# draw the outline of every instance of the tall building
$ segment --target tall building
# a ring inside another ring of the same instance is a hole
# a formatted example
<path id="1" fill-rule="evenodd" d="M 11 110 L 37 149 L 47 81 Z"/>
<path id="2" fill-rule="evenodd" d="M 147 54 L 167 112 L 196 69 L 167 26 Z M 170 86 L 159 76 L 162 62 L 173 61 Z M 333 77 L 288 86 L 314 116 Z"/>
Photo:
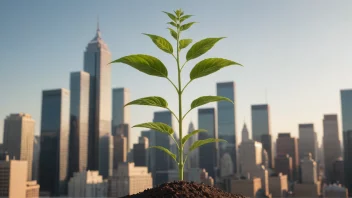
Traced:
<path id="1" fill-rule="evenodd" d="M 40 139 L 41 137 L 39 167 L 39 183 L 41 187 L 41 191 L 49 192 L 52 196 L 56 196 L 67 193 L 67 184 L 68 162 L 69 140 L 69 126 L 70 122 L 69 118 L 70 98 L 70 92 L 65 89 L 57 89 L 55 90 L 49 90 L 43 91 L 42 96 L 41 126 L 41 132 Z"/>
<path id="2" fill-rule="evenodd" d="M 79 172 L 87 170 L 88 158 L 88 138 L 89 98 L 89 85 L 90 75 L 86 72 L 81 71 L 79 72 L 72 72 L 70 76 L 70 122 L 69 155 L 69 177 L 72 177 L 74 172 Z"/>
<path id="3" fill-rule="evenodd" d="M 34 137 L 33 150 L 33 155 L 32 172 L 32 176 L 33 180 L 38 180 L 39 174 L 38 176 L 39 168 L 39 164 L 40 148 L 40 136 L 36 136 Z"/>
<path id="4" fill-rule="evenodd" d="M 35 122 L 29 114 L 20 113 L 18 114 L 12 114 L 6 117 L 5 121 L 4 130 L 3 143 L 4 149 L 12 160 L 14 158 L 20 160 L 24 160 L 28 162 L 28 168 L 27 175 L 28 173 L 27 179 L 32 181 L 32 172 L 33 152 L 34 134 L 35 126 Z"/>
<path id="5" fill-rule="evenodd" d="M 345 172 L 344 165 L 344 161 L 341 156 L 340 158 L 336 159 L 333 163 L 333 177 L 332 179 L 333 183 L 338 183 L 344 185 L 345 185 L 345 177 L 344 170 Z"/>
<path id="6" fill-rule="evenodd" d="M 272 142 L 271 138 L 270 121 L 270 109 L 268 104 L 263 104 L 259 105 L 252 105 L 251 109 L 252 117 L 252 139 L 256 141 L 260 142 L 263 144 L 263 148 L 267 151 L 269 159 L 269 167 L 273 168 Z"/>
<path id="7" fill-rule="evenodd" d="M 113 132 L 113 136 L 120 135 L 122 134 L 125 138 L 126 136 L 127 146 L 127 152 L 130 152 L 131 151 L 131 147 L 130 143 L 131 145 L 130 129 L 130 125 L 126 123 L 122 124 L 119 124 L 116 128 L 115 126 L 115 130 Z"/>
<path id="8" fill-rule="evenodd" d="M 299 159 L 298 144 L 298 140 L 290 135 L 290 133 L 279 133 L 278 136 L 276 143 L 276 152 L 277 156 L 282 155 L 280 156 L 285 156 L 288 154 L 292 159 L 292 171 L 293 169 L 292 179 L 294 179 L 294 180 L 298 179 L 299 174 L 298 176 L 299 163 L 300 163 Z M 274 164 L 277 166 L 279 166 L 278 162 Z"/>
<path id="9" fill-rule="evenodd" d="M 27 161 L 11 160 L 10 161 L 8 155 L 5 161 L 0 161 L 0 197 L 17 198 L 25 198 L 26 196 L 26 190 L 28 165 Z"/>
<path id="10" fill-rule="evenodd" d="M 338 115 L 335 114 L 331 115 L 324 115 L 323 124 L 323 129 L 324 133 L 323 139 L 325 166 L 325 175 L 328 181 L 332 181 L 333 175 L 333 165 L 334 161 L 338 159 L 342 155 L 341 151 L 338 128 L 338 121 L 337 116 Z"/>
<path id="11" fill-rule="evenodd" d="M 130 93 L 129 89 L 125 88 L 114 88 L 112 91 L 112 131 L 115 131 L 117 127 L 121 124 L 129 124 L 130 122 L 130 115 L 129 106 L 123 106 L 126 105 L 130 100 Z"/>
<path id="12" fill-rule="evenodd" d="M 88 170 L 99 170 L 99 172 L 104 178 L 109 176 L 105 174 L 108 173 L 109 156 L 107 155 L 106 146 L 103 145 L 106 140 L 106 136 L 111 133 L 111 115 L 112 117 L 111 108 L 112 104 L 111 77 L 111 67 L 109 64 L 111 61 L 111 54 L 106 43 L 102 40 L 99 26 L 97 29 L 96 35 L 88 44 L 84 53 L 84 71 L 90 74 L 89 101 L 89 122 L 88 165 Z"/>
<path id="13" fill-rule="evenodd" d="M 134 163 L 123 163 L 119 168 L 112 178 L 110 179 L 109 184 L 109 191 L 108 196 L 111 197 L 122 197 L 128 195 L 136 194 L 145 190 L 145 189 L 152 188 L 153 186 L 152 181 L 152 177 L 150 173 L 148 173 L 147 167 L 136 167 L 135 168 Z"/>
<path id="14" fill-rule="evenodd" d="M 195 150 L 193 150 L 190 154 L 189 152 L 188 158 L 186 162 L 185 168 L 198 168 L 199 166 L 199 150 L 197 149 Z M 197 141 L 198 140 L 198 136 L 196 135 L 192 135 L 194 136 L 191 136 L 185 145 L 184 150 L 187 152 L 193 143 Z M 189 134 L 196 129 L 195 128 L 193 122 L 192 122 L 189 124 L 188 133 Z"/>
<path id="15" fill-rule="evenodd" d="M 147 152 L 149 147 L 149 143 L 148 138 L 144 137 L 140 137 L 139 140 L 138 144 L 134 144 L 133 149 L 133 161 L 135 164 L 135 166 L 143 166 L 147 167 L 148 163 L 148 152 Z"/>
<path id="16" fill-rule="evenodd" d="M 98 171 L 81 171 L 83 172 L 78 172 L 74 173 L 73 177 L 69 180 L 68 187 L 68 196 L 71 197 L 96 197 L 98 198 L 107 197 L 108 193 L 108 181 L 103 179 L 101 175 L 99 175 Z"/>
<path id="17" fill-rule="evenodd" d="M 284 175 L 281 173 L 277 174 L 275 174 L 270 176 L 269 179 L 269 190 L 272 195 L 272 197 L 278 198 L 282 198 L 287 197 L 288 189 L 289 191 L 288 184 L 288 180 L 287 175 Z"/>
<path id="18" fill-rule="evenodd" d="M 118 168 L 118 166 L 120 163 L 127 162 L 127 138 L 121 134 L 119 135 L 113 136 L 114 138 L 114 155 L 113 170 L 119 169 Z"/>
<path id="19" fill-rule="evenodd" d="M 317 158 L 317 146 L 318 148 L 317 141 L 317 136 L 315 131 L 314 130 L 314 125 L 312 124 L 299 124 L 299 142 L 298 140 L 299 146 L 299 158 L 302 159 L 309 153 L 313 154 L 312 155 L 312 157 L 316 162 Z"/>
<path id="20" fill-rule="evenodd" d="M 232 174 L 230 171 L 226 171 L 231 175 L 236 172 L 237 168 L 237 157 L 238 153 L 237 150 L 238 144 L 237 146 L 236 115 L 236 105 L 235 82 L 224 82 L 222 83 L 217 83 L 217 95 L 220 96 L 226 97 L 233 101 L 235 104 L 225 101 L 221 101 L 217 103 L 217 111 L 218 133 L 218 137 L 227 141 L 227 143 L 221 142 L 219 144 L 219 152 L 220 158 L 227 153 L 231 157 L 232 161 Z"/>
<path id="21" fill-rule="evenodd" d="M 344 161 L 344 167 L 345 181 L 345 185 L 348 189 L 349 190 L 349 194 L 352 194 L 352 169 L 349 167 L 352 167 L 352 151 L 352 138 L 352 89 L 348 89 L 350 90 L 341 90 L 341 100 L 342 122 L 343 141 L 344 155 L 343 157 Z"/>
<path id="22" fill-rule="evenodd" d="M 205 169 L 209 174 L 212 178 L 215 178 L 215 170 L 218 166 L 218 144 L 216 143 L 211 143 L 209 144 L 203 145 L 203 146 L 199 148 L 199 168 Z M 215 109 L 213 108 L 205 108 L 201 109 L 198 109 L 198 128 L 207 130 L 207 132 L 198 134 L 198 138 L 199 140 L 203 140 L 209 138 L 218 138 L 218 135 L 216 129 L 216 120 Z"/>
<path id="23" fill-rule="evenodd" d="M 148 149 L 147 152 L 148 159 L 147 160 L 148 164 L 147 162 L 148 171 L 153 173 L 153 170 L 155 170 L 155 165 L 156 161 L 154 160 L 155 158 L 155 152 L 153 152 L 153 149 Z M 141 137 L 145 137 L 149 139 L 148 140 L 149 147 L 151 146 L 155 146 L 155 135 L 153 135 L 154 131 L 150 130 L 145 130 L 147 131 L 141 131 Z"/>
<path id="24" fill-rule="evenodd" d="M 293 180 L 292 176 L 293 178 L 292 158 L 287 154 L 285 155 L 277 155 L 275 158 L 275 164 L 276 164 L 275 168 L 275 172 L 278 174 L 283 173 L 281 174 L 287 175 L 289 180 L 291 181 Z"/>
<path id="25" fill-rule="evenodd" d="M 244 123 L 242 131 L 242 142 L 248 141 L 250 139 L 249 136 L 249 131 L 248 131 L 246 123 Z"/>

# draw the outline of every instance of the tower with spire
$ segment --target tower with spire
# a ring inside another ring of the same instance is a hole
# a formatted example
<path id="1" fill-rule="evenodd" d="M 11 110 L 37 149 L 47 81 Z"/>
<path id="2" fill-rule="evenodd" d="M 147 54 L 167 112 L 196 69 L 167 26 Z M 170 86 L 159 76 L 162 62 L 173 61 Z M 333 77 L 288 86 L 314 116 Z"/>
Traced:
<path id="1" fill-rule="evenodd" d="M 93 170 L 99 170 L 99 173 L 105 178 L 109 176 L 109 172 L 111 172 L 112 166 L 112 159 L 109 159 L 111 155 L 108 142 L 111 138 L 111 119 L 112 115 L 111 110 L 112 101 L 111 90 L 111 67 L 109 64 L 111 61 L 111 54 L 106 43 L 103 40 L 101 34 L 98 19 L 97 26 L 96 35 L 88 44 L 84 53 L 84 71 L 90 74 L 90 81 L 89 104 L 87 104 L 89 107 L 89 128 L 89 137 L 88 150 L 89 154 L 88 165 L 88 169 Z"/>
<path id="2" fill-rule="evenodd" d="M 244 123 L 242 131 L 242 142 L 245 142 L 249 140 L 249 132 L 247 128 L 246 123 Z"/>

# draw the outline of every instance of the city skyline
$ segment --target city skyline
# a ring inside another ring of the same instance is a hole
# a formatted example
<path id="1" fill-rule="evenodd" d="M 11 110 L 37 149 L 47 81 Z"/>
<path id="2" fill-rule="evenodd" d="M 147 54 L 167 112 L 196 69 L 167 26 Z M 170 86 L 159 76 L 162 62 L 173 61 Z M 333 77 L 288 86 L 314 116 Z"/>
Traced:
<path id="1" fill-rule="evenodd" d="M 195 7 L 197 3 L 149 2 L 154 5 L 140 13 L 155 18 L 156 22 L 140 21 L 131 18 L 127 20 L 123 16 L 136 14 L 138 9 L 132 9 L 132 5 L 124 2 L 108 5 L 73 3 L 72 10 L 65 8 L 70 5 L 60 3 L 46 4 L 39 0 L 32 5 L 25 3 L 17 6 L 28 19 L 13 16 L 9 11 L 15 4 L 2 2 L 0 8 L 0 20 L 7 28 L 3 28 L 4 35 L 0 40 L 3 44 L 0 48 L 0 54 L 6 54 L 0 61 L 0 88 L 6 96 L 0 98 L 1 107 L 0 114 L 3 120 L 8 114 L 22 112 L 31 114 L 36 122 L 35 131 L 38 136 L 40 129 L 40 99 L 42 90 L 61 88 L 69 88 L 69 73 L 82 70 L 82 55 L 87 42 L 91 40 L 96 28 L 96 15 L 99 15 L 103 38 L 111 50 L 113 59 L 136 51 L 160 56 L 164 60 L 171 61 L 154 47 L 147 38 L 139 33 L 146 32 L 157 33 L 171 39 L 165 30 L 167 18 L 160 16 L 161 10 L 169 10 L 179 6 L 192 11 L 196 20 L 201 19 L 208 22 L 197 24 L 197 28 L 186 34 L 197 40 L 203 38 L 203 31 L 209 25 L 215 26 L 221 19 L 225 25 L 208 31 L 207 35 L 221 36 L 228 35 L 227 40 L 214 47 L 214 51 L 204 56 L 214 56 L 222 54 L 243 64 L 244 68 L 233 68 L 226 72 L 220 72 L 190 85 L 185 98 L 185 104 L 189 104 L 198 95 L 216 95 L 216 82 L 236 81 L 237 96 L 237 131 L 241 130 L 244 116 L 251 132 L 250 104 L 266 103 L 265 90 L 268 89 L 268 102 L 271 107 L 271 112 L 273 140 L 280 131 L 288 131 L 298 138 L 298 123 L 314 123 L 320 144 L 322 137 L 322 115 L 332 113 L 341 118 L 339 95 L 339 90 L 352 87 L 348 80 L 349 66 L 352 62 L 348 57 L 352 45 L 349 37 L 352 25 L 352 21 L 347 8 L 350 2 L 343 4 L 320 3 L 316 5 L 311 2 L 281 3 L 272 4 L 276 9 L 265 10 L 257 8 L 268 5 L 259 3 L 258 7 L 242 2 L 226 2 L 220 5 L 205 3 L 206 7 L 212 6 L 208 14 L 202 13 L 200 8 Z M 141 75 L 122 66 L 113 66 L 112 71 L 112 87 L 125 87 L 131 89 L 131 100 L 152 94 L 166 96 L 172 109 L 176 109 L 176 102 L 170 92 L 160 92 L 169 88 L 161 79 L 153 80 L 147 76 Z M 158 109 L 145 107 L 141 113 L 137 107 L 131 107 L 131 125 L 152 120 L 153 112 Z M 50 13 L 43 11 L 34 12 L 26 7 L 37 5 L 50 10 L 56 6 L 60 8 Z M 80 13 L 83 19 L 70 20 L 81 6 L 91 11 Z M 184 122 L 188 123 L 191 119 L 197 126 L 197 115 L 194 111 Z M 140 129 L 132 129 L 133 138 L 131 144 L 136 143 Z M 137 83 L 127 77 L 133 76 L 144 81 L 143 88 Z M 283 21 L 274 17 L 281 17 L 289 21 L 289 25 L 279 28 Z M 147 86 L 156 84 L 160 84 L 160 89 L 153 90 Z M 18 51 L 11 51 L 7 46 L 15 44 Z M 57 12 L 61 10 L 67 10 L 66 18 Z M 210 89 L 196 90 L 196 86 L 209 87 Z M 146 2 L 138 3 L 137 8 L 146 6 Z M 258 11 L 255 16 L 264 16 L 259 19 L 249 14 Z M 124 27 L 128 21 L 136 27 Z M 340 81 L 326 83 L 332 77 Z M 186 69 L 185 74 L 192 68 L 193 61 Z M 24 25 L 30 19 L 32 27 Z M 289 50 L 281 50 L 284 45 L 289 46 Z M 305 54 L 309 51 L 315 51 L 309 57 Z M 296 18 L 296 14 L 299 9 L 301 16 Z M 313 5 L 319 8 L 315 10 L 310 9 Z M 206 107 L 216 107 L 215 103 Z M 324 11 L 335 14 L 327 15 Z M 40 56 L 33 53 L 40 51 Z M 268 38 L 271 42 L 268 49 Z M 216 13 L 215 19 L 210 17 Z M 0 128 L 4 128 L 1 120 Z M 49 26 L 56 21 L 55 26 Z M 132 33 L 134 40 L 129 37 Z M 44 14 L 48 18 L 43 20 Z M 237 23 L 236 27 L 229 27 Z M 341 37 L 337 41 L 334 37 Z M 248 14 L 240 9 L 247 10 Z M 224 9 L 223 13 L 218 11 Z M 296 29 L 298 23 L 300 28 Z"/>

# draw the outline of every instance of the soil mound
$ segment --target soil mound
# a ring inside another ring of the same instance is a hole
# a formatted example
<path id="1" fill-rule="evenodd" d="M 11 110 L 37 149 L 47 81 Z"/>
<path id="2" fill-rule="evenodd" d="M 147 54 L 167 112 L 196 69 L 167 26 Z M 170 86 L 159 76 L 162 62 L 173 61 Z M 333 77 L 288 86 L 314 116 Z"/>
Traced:
<path id="1" fill-rule="evenodd" d="M 178 181 L 166 183 L 151 189 L 147 189 L 140 193 L 123 197 L 124 198 L 160 198 L 158 197 L 165 198 L 201 198 L 205 197 L 214 198 L 245 198 L 244 196 L 225 192 L 217 188 L 203 184 L 199 184 L 194 182 Z"/>

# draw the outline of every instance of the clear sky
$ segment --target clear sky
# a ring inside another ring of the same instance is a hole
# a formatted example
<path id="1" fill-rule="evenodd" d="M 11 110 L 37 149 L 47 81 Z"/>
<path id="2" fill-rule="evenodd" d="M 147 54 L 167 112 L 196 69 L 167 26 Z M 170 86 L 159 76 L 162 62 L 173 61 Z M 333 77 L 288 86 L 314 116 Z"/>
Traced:
<path id="1" fill-rule="evenodd" d="M 228 0 L 224 1 L 184 0 L 173 1 L 157 0 L 102 1 L 80 0 L 73 1 L 65 0 L 55 1 L 33 0 L 29 1 L 0 1 L 0 136 L 2 142 L 3 119 L 10 113 L 25 112 L 31 114 L 36 121 L 36 135 L 40 130 L 41 93 L 42 89 L 69 88 L 69 72 L 83 70 L 83 53 L 87 44 L 95 35 L 97 16 L 98 14 L 103 38 L 108 45 L 114 59 L 127 55 L 137 53 L 150 54 L 160 58 L 175 75 L 175 65 L 172 58 L 161 51 L 142 33 L 158 34 L 172 40 L 166 28 L 169 18 L 160 11 L 170 11 L 181 8 L 188 14 L 196 15 L 191 19 L 199 22 L 183 35 L 196 41 L 206 37 L 216 37 L 225 36 L 229 38 L 219 42 L 212 50 L 202 57 L 224 57 L 238 62 L 246 66 L 226 68 L 215 74 L 196 81 L 189 86 L 185 96 L 186 110 L 193 99 L 201 95 L 216 95 L 216 82 L 236 81 L 237 129 L 239 133 L 245 120 L 250 130 L 250 104 L 266 103 L 265 90 L 268 94 L 267 100 L 271 107 L 271 128 L 274 135 L 280 132 L 290 132 L 297 137 L 299 123 L 314 123 L 320 139 L 322 132 L 322 119 L 324 113 L 338 113 L 340 121 L 340 89 L 352 88 L 352 1 L 317 1 L 296 0 L 292 1 L 240 1 Z M 112 87 L 126 87 L 130 89 L 132 99 L 153 95 L 160 95 L 167 99 L 172 109 L 176 109 L 176 94 L 166 80 L 145 75 L 123 64 L 114 64 L 112 72 Z M 132 124 L 151 121 L 156 108 L 146 107 L 131 107 Z M 188 74 L 193 65 L 202 59 L 198 58 L 187 65 L 184 71 L 184 81 L 188 80 Z M 197 125 L 197 111 L 192 112 L 186 122 L 186 126 L 192 120 Z M 134 143 L 139 135 L 138 130 L 133 130 Z"/>

